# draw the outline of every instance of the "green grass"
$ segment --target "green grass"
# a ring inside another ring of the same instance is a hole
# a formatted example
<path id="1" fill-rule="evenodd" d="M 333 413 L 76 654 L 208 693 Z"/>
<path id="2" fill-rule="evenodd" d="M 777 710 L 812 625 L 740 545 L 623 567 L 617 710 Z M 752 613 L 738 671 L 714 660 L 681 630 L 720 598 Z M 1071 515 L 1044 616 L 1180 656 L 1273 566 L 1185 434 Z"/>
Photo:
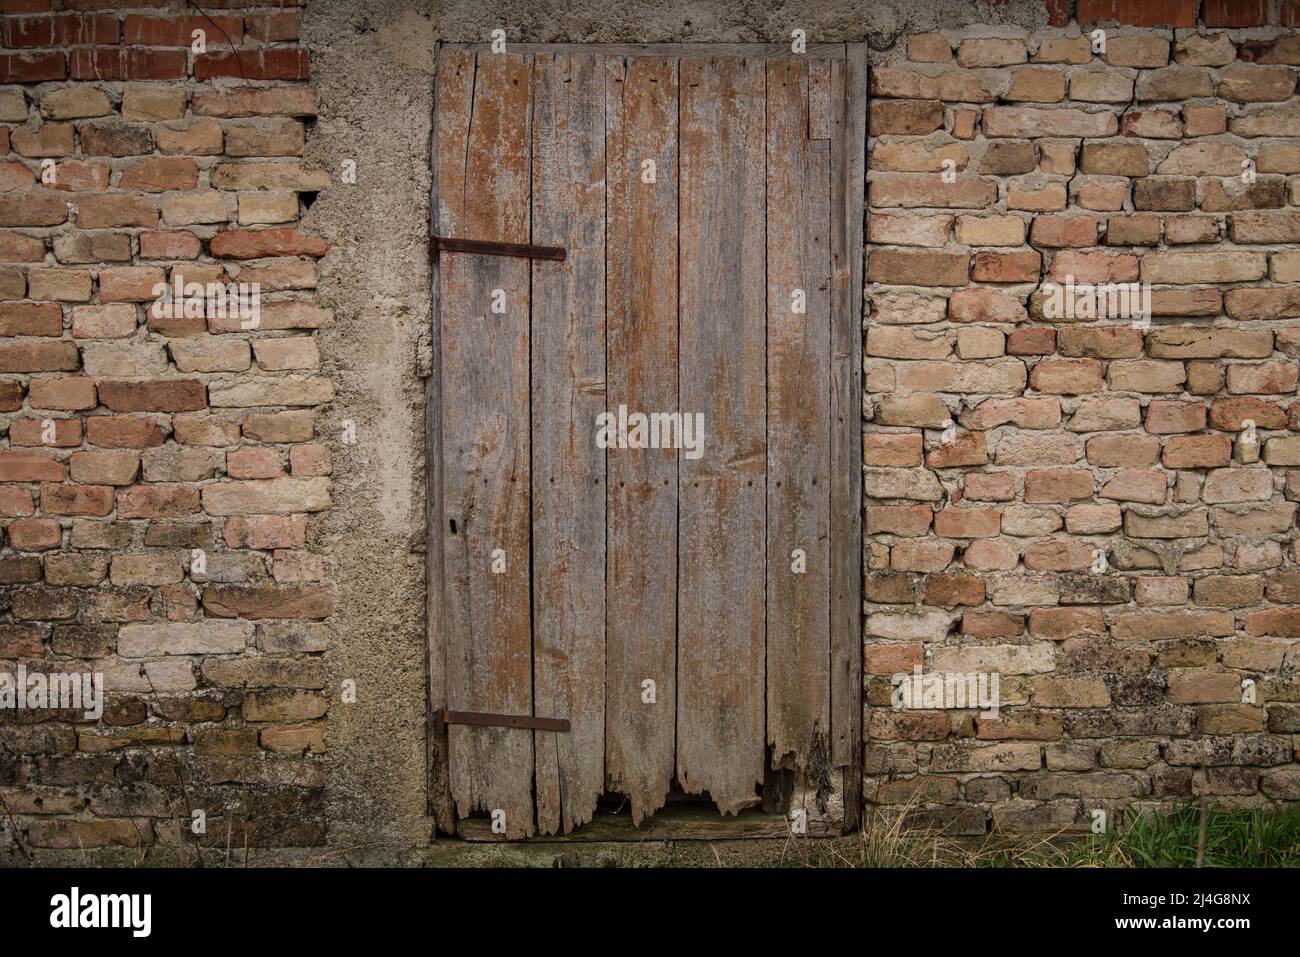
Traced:
<path id="1" fill-rule="evenodd" d="M 1300 806 L 1293 805 L 1283 810 L 1270 812 L 1261 809 L 1241 810 L 1206 809 L 1206 833 L 1203 867 L 1300 867 Z M 1134 867 L 1193 867 L 1196 863 L 1200 825 L 1199 808 L 1190 805 L 1177 808 L 1169 814 L 1139 816 L 1122 832 L 1106 836 L 1105 841 Z"/>
<path id="2" fill-rule="evenodd" d="M 1094 836 L 1055 835 L 1039 836 L 993 834 L 982 841 L 959 841 L 928 834 L 903 831 L 882 824 L 864 834 L 857 852 L 839 855 L 839 864 L 860 867 L 1075 867 L 1190 868 L 1196 866 L 1201 819 L 1200 807 L 1191 803 L 1166 812 L 1137 815 L 1114 831 Z M 1279 810 L 1206 808 L 1203 867 L 1300 867 L 1300 804 Z"/>

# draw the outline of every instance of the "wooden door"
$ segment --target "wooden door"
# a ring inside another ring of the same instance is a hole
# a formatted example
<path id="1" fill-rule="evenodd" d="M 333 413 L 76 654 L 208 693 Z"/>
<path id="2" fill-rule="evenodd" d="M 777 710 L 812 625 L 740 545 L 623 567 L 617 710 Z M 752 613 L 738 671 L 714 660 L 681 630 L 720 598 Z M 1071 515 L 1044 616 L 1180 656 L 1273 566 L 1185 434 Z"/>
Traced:
<path id="1" fill-rule="evenodd" d="M 860 802 L 861 710 L 861 249 L 865 74 L 859 47 L 816 47 L 803 57 L 761 49 L 511 47 L 505 54 L 467 45 L 440 49 L 436 76 L 433 235 L 445 239 L 563 248 L 563 260 L 532 258 L 524 248 L 436 253 L 434 363 L 429 389 L 430 707 L 440 721 L 430 734 L 431 809 L 444 831 L 468 815 L 493 815 L 504 838 L 568 832 L 590 820 L 602 796 L 622 796 L 638 824 L 660 810 L 672 789 L 708 797 L 725 814 L 764 804 L 778 810 L 793 778 L 844 797 L 844 825 L 855 825 Z M 534 727 L 536 718 L 567 720 L 567 730 Z"/>

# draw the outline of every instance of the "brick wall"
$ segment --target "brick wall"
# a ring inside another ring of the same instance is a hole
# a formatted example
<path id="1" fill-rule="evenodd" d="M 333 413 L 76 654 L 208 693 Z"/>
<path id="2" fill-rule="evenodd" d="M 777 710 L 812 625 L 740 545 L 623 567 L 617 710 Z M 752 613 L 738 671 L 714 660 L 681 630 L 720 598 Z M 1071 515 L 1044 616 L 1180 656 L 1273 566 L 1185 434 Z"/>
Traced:
<path id="1" fill-rule="evenodd" d="M 906 37 L 874 58 L 868 270 L 866 490 L 869 494 L 866 795 L 956 831 L 1086 829 L 1091 810 L 1198 796 L 1253 805 L 1300 798 L 1299 572 L 1294 531 L 1300 492 L 1300 293 L 1300 107 L 1294 99 L 1300 8 L 1288 0 L 1050 1 L 1051 27 L 1031 34 L 987 25 Z M 261 848 L 324 842 L 324 661 L 333 590 L 320 542 L 331 490 L 324 408 L 335 392 L 320 372 L 316 264 L 328 247 L 301 219 L 330 176 L 301 159 L 317 106 L 295 4 L 207 0 L 208 20 L 179 0 L 0 0 L 0 669 L 101 671 L 110 689 L 102 722 L 71 712 L 0 712 L 0 862 L 81 849 L 193 859 L 192 811 L 207 811 L 206 845 Z M 1066 276 L 1153 284 L 1151 327 L 1122 320 L 1048 320 L 1040 286 Z M 995 720 L 963 710 L 891 708 L 891 676 L 919 666 L 930 672 L 999 672 L 1002 710 Z M 257 281 L 263 310 L 256 330 L 216 316 L 148 317 L 156 281 Z M 1100 22 L 1108 32 L 1105 56 L 1078 37 Z M 1242 678 L 1256 682 L 1256 703 L 1242 702 Z M 206 52 L 190 50 L 193 29 L 206 31 Z M 1248 419 L 1257 443 L 1239 441 Z"/>
<path id="2" fill-rule="evenodd" d="M 1107 2 L 1078 4 L 1079 16 L 1164 25 L 1150 30 L 1105 22 L 1106 51 L 1097 55 L 1064 4 L 1049 5 L 1059 26 L 1033 33 L 1001 27 L 907 36 L 873 73 L 870 110 L 866 392 L 868 796 L 886 808 L 916 803 L 916 817 L 957 831 L 1088 829 L 1093 812 L 1205 794 L 1246 806 L 1300 798 L 1300 550 L 1295 527 L 1300 488 L 1300 289 L 1300 100 L 1295 97 L 1300 34 L 1255 28 L 1273 5 L 1208 2 L 1197 23 L 1197 4 Z M 894 673 L 999 673 L 1001 712 L 892 707 Z M 1150 283 L 1152 316 L 1053 317 L 1046 282 Z"/>
<path id="3" fill-rule="evenodd" d="M 299 217 L 330 176 L 303 164 L 304 133 L 315 113 L 306 49 L 298 43 L 299 12 L 289 3 L 205 0 L 210 19 L 183 3 L 5 0 L 0 8 L 0 385 L 0 670 L 102 672 L 109 692 L 102 722 L 71 711 L 0 711 L 0 851 L 10 859 L 48 848 L 311 845 L 323 842 L 324 619 L 333 611 L 324 558 L 309 545 L 317 515 L 330 505 L 330 456 L 313 425 L 334 387 L 320 375 L 316 332 L 331 316 L 312 302 L 323 241 L 299 228 Z M 258 283 L 263 301 L 257 326 L 207 310 L 165 318 L 150 313 L 156 282 Z M 196 809 L 207 812 L 207 834 L 195 838 L 188 826 Z M 195 30 L 205 33 L 206 51 L 191 49 Z"/>

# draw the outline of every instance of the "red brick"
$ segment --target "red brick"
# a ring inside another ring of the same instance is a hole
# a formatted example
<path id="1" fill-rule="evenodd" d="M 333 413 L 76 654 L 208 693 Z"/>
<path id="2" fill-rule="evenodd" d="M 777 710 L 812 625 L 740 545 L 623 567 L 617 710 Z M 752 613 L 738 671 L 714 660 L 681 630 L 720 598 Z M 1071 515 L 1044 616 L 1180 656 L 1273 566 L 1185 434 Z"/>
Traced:
<path id="1" fill-rule="evenodd" d="M 295 548 L 304 546 L 307 515 L 287 516 L 233 516 L 228 518 L 223 529 L 223 537 L 228 547 L 262 549 Z"/>
<path id="2" fill-rule="evenodd" d="M 151 227 L 157 225 L 158 211 L 148 200 L 138 196 L 113 193 L 95 196 L 83 197 L 78 201 L 77 226 L 84 229 L 93 229 L 124 226 Z"/>
<path id="3" fill-rule="evenodd" d="M 283 476 L 284 470 L 279 454 L 274 448 L 251 446 L 246 446 L 227 453 L 227 473 L 230 478 L 241 479 L 265 479 Z M 898 534 L 923 534 L 929 523 L 929 506 L 922 506 L 925 512 L 925 527 L 918 532 L 901 532 Z"/>
<path id="4" fill-rule="evenodd" d="M 82 151 L 84 155 L 105 155 L 121 157 L 148 154 L 155 149 L 155 141 L 151 129 L 146 126 L 109 122 L 90 124 L 84 124 L 80 127 Z M 138 202 L 139 197 L 122 197 Z"/>
<path id="5" fill-rule="evenodd" d="M 187 77 L 188 53 L 183 50 L 160 50 L 136 48 L 125 49 L 99 46 L 95 47 L 79 47 L 71 49 L 71 75 L 73 79 L 98 80 L 179 80 Z"/>
<path id="6" fill-rule="evenodd" d="M 1154 465 L 1160 453 L 1160 442 L 1155 436 L 1140 434 L 1132 435 L 1107 435 L 1090 437 L 1085 444 L 1086 459 L 1091 466 L 1108 468 L 1115 467 L 1133 467 Z"/>
<path id="7" fill-rule="evenodd" d="M 281 12 L 252 14 L 245 17 L 245 28 L 249 37 L 264 42 L 290 42 L 299 39 L 299 15 L 297 11 L 285 11 Z"/>
<path id="8" fill-rule="evenodd" d="M 31 492 L 26 489 L 13 486 L 0 486 L 0 516 L 11 517 L 31 516 L 35 510 L 34 501 Z"/>
<path id="9" fill-rule="evenodd" d="M 1300 608 L 1274 608 L 1263 611 L 1253 612 L 1246 616 L 1246 632 L 1252 636 L 1267 636 L 1287 638 L 1300 637 Z"/>
<path id="10" fill-rule="evenodd" d="M 169 5 L 169 0 L 107 0 L 62 0 L 61 6 L 68 10 L 113 10 L 125 8 L 133 9 L 165 7 Z M 229 0 L 210 0 L 202 4 L 206 8 L 224 8 L 230 4 Z"/>
<path id="11" fill-rule="evenodd" d="M 962 634 L 978 638 L 1006 638 L 1019 636 L 1025 632 L 1024 616 L 1003 612 L 983 612 L 965 611 L 962 616 L 961 627 Z"/>
<path id="12" fill-rule="evenodd" d="M 1036 638 L 1059 641 L 1073 638 L 1090 637 L 1102 637 L 1106 635 L 1106 627 L 1101 609 L 1082 607 L 1063 607 L 1059 608 L 1038 608 L 1031 611 L 1029 619 L 1029 633 Z"/>
<path id="13" fill-rule="evenodd" d="M 210 242 L 211 256 L 218 258 L 251 259 L 273 256 L 323 256 L 330 248 L 323 239 L 289 228 L 257 230 L 230 230 L 217 234 Z"/>
<path id="14" fill-rule="evenodd" d="M 48 409 L 64 411 L 75 411 L 94 408 L 97 403 L 95 386 L 92 379 L 81 376 L 69 376 L 52 379 L 33 379 L 30 384 L 29 405 L 35 409 Z"/>
<path id="15" fill-rule="evenodd" d="M 1195 27 L 1197 17 L 1197 0 L 1078 0 L 1076 7 L 1076 18 L 1081 24 L 1104 20 L 1115 21 L 1128 26 L 1153 27 Z"/>
<path id="16" fill-rule="evenodd" d="M 165 442 L 166 435 L 158 424 L 149 419 L 124 416 L 93 416 L 87 419 L 87 442 L 92 445 L 109 448 L 128 448 L 139 449 L 160 446 Z"/>
<path id="17" fill-rule="evenodd" d="M 9 162 L 0 165 L 0 191 L 8 192 L 25 189 L 35 183 L 35 174 L 22 162 Z"/>
<path id="18" fill-rule="evenodd" d="M 26 193 L 0 196 L 0 225 L 11 226 L 49 226 L 60 225 L 68 220 L 68 205 L 62 197 L 38 192 Z"/>
<path id="19" fill-rule="evenodd" d="M 128 451 L 77 451 L 70 456 L 69 463 L 71 477 L 75 481 L 81 483 L 122 486 L 131 484 L 138 477 L 140 465 L 140 457 L 137 453 Z"/>
<path id="20" fill-rule="evenodd" d="M 873 135 L 889 134 L 904 135 L 923 135 L 942 128 L 944 121 L 944 108 L 942 102 L 921 100 L 877 100 L 871 102 L 869 125 Z"/>
<path id="21" fill-rule="evenodd" d="M 198 174 L 194 160 L 187 158 L 163 158 L 144 160 L 134 163 L 123 171 L 118 185 L 121 190 L 135 190 L 143 192 L 161 192 L 171 190 L 192 190 L 197 186 Z"/>
<path id="22" fill-rule="evenodd" d="M 965 475 L 963 491 L 965 499 L 981 501 L 1011 501 L 1014 497 L 1014 479 L 1009 473 L 989 473 L 973 472 Z"/>
<path id="23" fill-rule="evenodd" d="M 1051 540 L 1031 543 L 1024 551 L 1023 560 L 1025 568 L 1036 571 L 1081 571 L 1091 567 L 1094 560 L 1094 546 L 1091 542 L 1074 540 Z"/>
<path id="24" fill-rule="evenodd" d="M 179 517 L 198 513 L 200 502 L 198 489 L 184 486 L 143 485 L 117 491 L 117 505 L 119 517 L 128 518 Z"/>
<path id="25" fill-rule="evenodd" d="M 102 192 L 108 188 L 111 172 L 110 166 L 99 163 L 88 163 L 76 160 L 65 160 L 58 165 L 56 181 L 47 185 L 53 189 L 70 192 Z"/>
<path id="26" fill-rule="evenodd" d="M 948 468 L 983 465 L 988 462 L 987 440 L 983 432 L 969 432 L 958 437 L 953 441 L 939 446 L 928 453 L 926 465 L 930 468 Z"/>
<path id="27" fill-rule="evenodd" d="M 23 388 L 22 383 L 10 380 L 0 381 L 0 412 L 12 412 L 17 411 L 21 408 L 23 399 Z"/>
<path id="28" fill-rule="evenodd" d="M 18 551 L 42 551 L 60 547 L 62 536 L 62 528 L 57 520 L 43 518 L 29 518 L 12 522 L 8 527 L 10 544 Z"/>
<path id="29" fill-rule="evenodd" d="M 228 41 L 238 45 L 243 37 L 243 21 L 240 17 L 212 16 L 211 21 L 199 16 L 172 18 L 132 15 L 125 16 L 123 23 L 123 42 L 127 44 L 157 47 L 191 47 L 193 31 L 202 29 L 208 49 Z"/>
<path id="30" fill-rule="evenodd" d="M 1203 403 L 1153 399 L 1148 406 L 1146 420 L 1146 430 L 1152 433 L 1163 434 L 1200 431 L 1206 427 L 1206 408 Z"/>
<path id="31" fill-rule="evenodd" d="M 1070 359 L 1044 360 L 1035 365 L 1030 378 L 1031 387 L 1045 393 L 1077 395 L 1101 391 L 1102 377 L 1102 363 L 1092 358 Z"/>
<path id="32" fill-rule="evenodd" d="M 71 371 L 77 369 L 79 364 L 79 355 L 75 344 L 65 341 L 54 341 L 46 343 L 30 343 L 26 342 L 0 344 L 0 373 L 11 372 L 40 372 Z"/>
<path id="33" fill-rule="evenodd" d="M 923 439 L 919 433 L 869 433 L 864 437 L 863 448 L 863 465 L 880 467 L 902 467 L 921 465 Z"/>
<path id="34" fill-rule="evenodd" d="M 73 418 L 62 418 L 50 420 L 53 424 L 53 441 L 46 441 L 46 420 L 38 418 L 16 418 L 9 423 L 10 447 L 52 447 L 63 448 L 80 446 L 82 439 L 81 419 Z"/>
<path id="35" fill-rule="evenodd" d="M 100 270 L 100 300 L 104 303 L 119 301 L 135 301 L 146 302 L 156 299 L 155 287 L 160 283 L 165 283 L 166 279 L 163 269 L 156 267 L 118 267 Z"/>
<path id="36" fill-rule="evenodd" d="M 1211 406 L 1209 420 L 1213 428 L 1228 431 L 1237 431 L 1243 428 L 1246 420 L 1254 421 L 1257 427 L 1267 429 L 1284 429 L 1287 425 L 1286 411 L 1276 404 L 1253 397 L 1215 399 Z"/>
<path id="37" fill-rule="evenodd" d="M 1118 472 L 1104 485 L 1099 493 L 1099 497 L 1119 501 L 1133 501 L 1151 504 L 1163 504 L 1167 496 L 1167 480 L 1165 474 L 1160 472 L 1136 469 L 1126 469 Z"/>
<path id="38" fill-rule="evenodd" d="M 1268 0 L 1205 0 L 1201 15 L 1206 26 L 1213 28 L 1241 28 L 1265 26 L 1268 22 Z"/>
<path id="39" fill-rule="evenodd" d="M 111 410 L 117 412 L 179 412 L 200 410 L 207 407 L 205 387 L 201 381 L 189 379 L 137 381 L 101 380 L 97 383 L 101 402 Z"/>
<path id="40" fill-rule="evenodd" d="M 18 54 L 5 53 L 0 55 L 0 83 L 33 83 L 62 80 L 67 76 L 67 68 L 62 50 L 49 52 Z"/>
<path id="41" fill-rule="evenodd" d="M 1086 500 L 1092 498 L 1094 487 L 1094 476 L 1090 470 L 1080 469 L 1031 470 L 1025 474 L 1025 503 L 1060 503 L 1078 500 Z"/>
<path id="42" fill-rule="evenodd" d="M 985 602 L 985 584 L 982 578 L 968 574 L 938 574 L 928 576 L 925 582 L 923 604 L 950 608 L 961 605 L 979 605 Z"/>
<path id="43" fill-rule="evenodd" d="M 119 38 L 117 17 L 108 15 L 61 14 L 47 17 L 9 18 L 3 25 L 3 46 L 11 48 L 37 48 L 64 47 L 79 44 L 116 44 Z"/>
<path id="44" fill-rule="evenodd" d="M 1088 216 L 1053 216 L 1035 216 L 1030 233 L 1030 242 L 1035 245 L 1057 248 L 1074 247 L 1089 247 L 1097 244 L 1098 228 L 1098 220 Z"/>
<path id="45" fill-rule="evenodd" d="M 1162 464 L 1167 468 L 1209 468 L 1222 467 L 1229 464 L 1233 444 L 1227 435 L 1174 435 L 1166 442 L 1162 457 Z"/>
<path id="46" fill-rule="evenodd" d="M 958 290 L 950 297 L 948 305 L 948 319 L 953 322 L 998 323 L 1012 324 L 1025 321 L 1029 315 L 1019 301 L 1002 290 L 990 286 Z"/>
<path id="47" fill-rule="evenodd" d="M 1000 532 L 1001 514 L 997 509 L 963 508 L 947 508 L 935 513 L 934 522 L 935 533 L 939 536 L 965 538 L 988 537 L 996 536 Z"/>
<path id="48" fill-rule="evenodd" d="M 196 81 L 222 77 L 244 77 L 250 80 L 310 80 L 309 56 L 305 49 L 293 48 L 278 48 L 240 51 L 238 57 L 230 51 L 212 52 L 210 46 L 210 52 L 195 57 L 194 74 Z"/>
<path id="49" fill-rule="evenodd" d="M 198 236 L 188 231 L 155 232 L 141 233 L 139 237 L 141 259 L 197 259 L 201 252 L 201 242 Z"/>
<path id="50" fill-rule="evenodd" d="M 62 309 L 57 303 L 31 303 L 5 302 L 0 304 L 0 336 L 31 336 L 56 337 L 62 334 Z"/>
<path id="51" fill-rule="evenodd" d="M 898 673 L 906 673 L 910 675 L 915 667 L 924 666 L 924 646 L 916 642 L 882 644 L 876 643 L 868 644 L 864 650 L 864 667 L 868 675 L 890 675 Z"/>
<path id="52" fill-rule="evenodd" d="M 1100 253 L 1083 253 L 1072 251 L 1062 251 L 1053 258 L 1050 276 L 1053 281 L 1065 283 L 1067 276 L 1073 276 L 1075 283 L 1131 282 L 1139 279 L 1139 259 L 1135 255 Z"/>
<path id="53" fill-rule="evenodd" d="M 43 260 L 45 253 L 45 244 L 42 239 L 9 232 L 0 232 L 0 261 L 9 262 L 39 262 Z"/>
<path id="54" fill-rule="evenodd" d="M 106 486 L 55 484 L 48 483 L 41 486 L 41 509 L 45 514 L 66 515 L 92 515 L 101 516 L 109 514 L 113 507 L 113 488 Z"/>
<path id="55" fill-rule="evenodd" d="M 313 585 L 250 586 L 244 585 L 207 585 L 203 591 L 202 600 L 206 612 L 216 617 L 253 619 L 323 619 L 333 614 L 333 594 L 327 586 Z"/>
<path id="56" fill-rule="evenodd" d="M 1052 355 L 1055 351 L 1056 330 L 1048 328 L 1024 328 L 1015 330 L 1008 335 L 1006 345 L 1007 355 Z"/>
<path id="57" fill-rule="evenodd" d="M 196 116 L 211 116 L 223 118 L 237 118 L 255 116 L 314 116 L 316 112 L 314 94 L 310 87 L 274 87 L 270 88 L 237 88 L 226 91 L 195 91 L 191 108 Z"/>
<path id="58" fill-rule="evenodd" d="M 978 282 L 1010 283 L 1019 282 L 1036 282 L 1040 276 L 1041 266 L 1041 254 L 1034 250 L 1007 253 L 993 252 L 978 252 L 973 256 L 971 278 Z"/>
<path id="59" fill-rule="evenodd" d="M 1054 27 L 1065 27 L 1071 20 L 1071 7 L 1070 0 L 1043 0 L 1048 13 L 1048 25 Z"/>
<path id="60" fill-rule="evenodd" d="M 45 453 L 29 451 L 0 451 L 0 481 L 15 482 L 60 481 L 66 477 L 66 467 Z"/>
<path id="61" fill-rule="evenodd" d="M 0 557 L 0 583 L 7 585 L 22 583 L 35 583 L 41 581 L 42 571 L 40 558 L 33 556 Z M 41 613 L 44 609 L 24 606 L 15 610 L 15 617 L 29 620 L 34 618 L 55 617 Z M 44 602 L 49 596 L 28 592 L 29 600 Z"/>

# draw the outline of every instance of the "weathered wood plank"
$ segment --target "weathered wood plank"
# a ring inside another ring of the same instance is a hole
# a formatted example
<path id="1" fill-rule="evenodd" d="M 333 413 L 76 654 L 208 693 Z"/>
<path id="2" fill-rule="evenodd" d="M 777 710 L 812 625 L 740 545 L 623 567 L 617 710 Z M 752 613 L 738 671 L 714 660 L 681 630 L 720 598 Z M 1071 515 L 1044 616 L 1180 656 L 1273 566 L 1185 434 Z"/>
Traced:
<path id="1" fill-rule="evenodd" d="M 433 712 L 446 706 L 446 657 L 443 600 L 441 366 L 439 303 L 440 279 L 437 258 L 430 256 L 431 321 L 429 374 L 425 381 L 425 444 L 426 492 L 425 509 L 426 531 L 426 668 L 428 680 L 428 694 L 426 704 L 426 753 L 428 777 L 427 807 L 437 830 L 442 833 L 455 833 L 455 814 L 450 787 L 450 756 L 447 733 L 435 730 Z M 436 235 L 439 215 L 437 202 L 439 175 L 437 114 L 435 110 L 431 141 L 431 178 L 430 235 Z M 463 82 L 451 95 L 466 97 Z M 439 81 L 439 72 L 435 70 L 435 87 Z M 435 104 L 442 98 L 435 92 Z"/>
<path id="2" fill-rule="evenodd" d="M 807 139 L 810 71 L 806 61 L 787 59 L 767 62 L 767 632 L 767 737 L 773 765 L 824 775 L 826 767 L 809 768 L 815 740 L 829 735 L 830 621 L 829 617 L 830 397 L 830 174 L 828 141 Z M 827 750 L 823 741 L 814 751 L 823 758 Z"/>
<path id="3" fill-rule="evenodd" d="M 816 140 L 821 139 L 829 140 L 834 131 L 834 115 L 832 107 L 831 74 L 832 61 L 828 59 L 808 60 L 808 138 Z"/>
<path id="4" fill-rule="evenodd" d="M 654 841 L 724 841 L 728 840 L 829 838 L 838 836 L 839 830 L 812 819 L 808 819 L 806 833 L 793 836 L 788 819 L 783 814 L 746 810 L 735 817 L 721 818 L 713 808 L 694 805 L 663 808 L 650 820 L 638 826 L 627 813 L 618 814 L 598 809 L 590 824 L 570 834 L 533 837 L 521 843 L 535 844 L 578 843 L 601 841 L 633 842 Z M 467 842 L 502 843 L 502 835 L 491 833 L 490 824 L 486 819 L 473 819 L 462 823 L 461 835 Z"/>
<path id="5" fill-rule="evenodd" d="M 765 473 L 764 72 L 762 59 L 683 59 L 680 64 L 680 388 L 683 417 L 703 412 L 706 438 L 701 458 L 684 453 L 679 459 L 679 597 L 677 766 L 680 785 L 689 793 L 707 792 L 725 814 L 756 803 L 764 765 L 764 635 Z"/>
<path id="6" fill-rule="evenodd" d="M 763 770 L 765 774 L 762 793 L 761 809 L 764 813 L 783 814 L 788 812 L 791 808 L 795 785 L 795 771 L 783 768 L 772 768 L 769 761 Z"/>
<path id="7" fill-rule="evenodd" d="M 677 236 L 678 173 L 677 140 L 678 84 L 676 61 L 667 59 L 609 57 L 607 63 L 608 262 L 608 409 L 616 415 L 620 404 L 632 412 L 669 411 L 678 409 Z M 678 485 L 676 449 L 609 449 L 607 454 L 609 515 L 607 571 L 607 715 L 606 770 L 608 790 L 628 796 L 633 821 L 639 823 L 663 806 L 673 778 L 676 710 L 677 505 Z M 645 681 L 654 681 L 654 703 L 646 701 Z M 646 180 L 646 160 L 654 161 L 653 183 Z"/>
<path id="8" fill-rule="evenodd" d="M 605 408 L 605 80 L 604 59 L 593 54 L 538 54 L 534 58 L 532 242 L 566 247 L 565 261 L 532 263 L 532 437 L 534 694 L 537 715 L 570 719 L 570 732 L 535 731 L 537 819 L 541 834 L 567 832 L 589 820 L 604 789 L 605 705 L 605 452 L 596 445 L 596 418 Z"/>
<path id="9" fill-rule="evenodd" d="M 529 606 L 529 267 L 526 261 L 448 252 L 440 261 L 443 482 L 443 532 L 447 705 L 456 710 L 530 714 L 533 706 Z M 439 61 L 438 141 L 439 151 L 438 235 L 527 243 L 529 237 L 529 116 L 531 61 L 523 56 L 449 53 Z M 451 786 L 458 813 L 504 811 L 507 837 L 522 837 L 533 833 L 533 732 L 457 725 L 450 728 Z M 495 289 L 504 291 L 505 314 L 491 312 Z M 493 573 L 494 555 L 505 563 L 504 573 Z"/>
<path id="10" fill-rule="evenodd" d="M 861 821 L 862 744 L 862 519 L 861 426 L 863 197 L 866 129 L 866 71 L 865 46 L 853 43 L 845 60 L 832 64 L 832 99 L 837 123 L 832 142 L 832 208 L 835 226 L 832 232 L 831 497 L 831 633 L 832 637 L 831 720 L 831 759 L 833 766 L 844 767 L 843 782 L 846 831 L 858 827 Z"/>

